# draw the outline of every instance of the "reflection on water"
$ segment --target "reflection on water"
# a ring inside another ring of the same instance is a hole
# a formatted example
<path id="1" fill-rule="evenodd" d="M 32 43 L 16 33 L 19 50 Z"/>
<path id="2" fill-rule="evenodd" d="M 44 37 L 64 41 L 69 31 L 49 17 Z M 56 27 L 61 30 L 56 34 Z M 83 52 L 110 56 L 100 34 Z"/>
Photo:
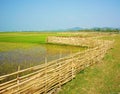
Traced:
<path id="1" fill-rule="evenodd" d="M 54 45 L 40 45 L 38 46 L 27 49 L 17 49 L 5 52 L 0 52 L 0 75 L 1 75 L 12 72 L 17 70 L 17 66 L 20 66 L 21 68 L 22 69 L 33 66 L 43 63 L 44 63 L 45 57 L 47 57 L 47 60 L 48 62 L 59 58 L 61 57 L 59 56 L 64 57 L 68 55 L 72 52 L 73 53 L 77 52 L 81 50 L 84 50 L 79 47 L 64 46 Z"/>

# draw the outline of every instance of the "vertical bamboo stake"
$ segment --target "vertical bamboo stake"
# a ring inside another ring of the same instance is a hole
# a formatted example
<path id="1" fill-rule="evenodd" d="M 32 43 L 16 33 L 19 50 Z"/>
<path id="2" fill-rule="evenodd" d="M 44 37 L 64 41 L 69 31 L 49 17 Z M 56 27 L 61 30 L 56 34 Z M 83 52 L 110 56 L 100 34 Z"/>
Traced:
<path id="1" fill-rule="evenodd" d="M 96 58 L 94 58 L 96 64 L 98 61 L 98 57 L 100 50 L 101 43 L 100 40 L 99 42 L 97 38 L 97 43 L 98 43 L 96 51 L 95 49 L 96 53 L 95 54 Z"/>
<path id="2" fill-rule="evenodd" d="M 60 59 L 62 56 L 62 51 L 58 52 L 60 53 L 59 56 Z"/>
<path id="3" fill-rule="evenodd" d="M 90 65 L 91 61 L 91 55 L 90 46 L 89 49 L 88 56 L 89 54 L 88 58 L 88 62 L 86 66 L 87 67 Z"/>
<path id="4" fill-rule="evenodd" d="M 19 75 L 20 76 L 19 73 L 17 75 L 18 92 L 19 92 L 20 87 L 19 87 L 19 83 L 20 83 Z M 17 71 L 19 72 L 20 71 L 20 66 L 18 66 L 18 70 Z M 18 93 L 19 94 L 19 93 Z"/>
<path id="5" fill-rule="evenodd" d="M 59 88 L 61 88 L 61 65 L 59 61 Z M 62 56 L 62 52 L 60 50 L 59 58 L 63 57 Z"/>
<path id="6" fill-rule="evenodd" d="M 102 59 L 105 53 L 104 43 L 104 39 L 102 43 L 103 47 L 103 50 L 101 54 Z"/>
<path id="7" fill-rule="evenodd" d="M 47 94 L 47 57 L 45 57 L 45 94 Z"/>
<path id="8" fill-rule="evenodd" d="M 87 66 L 88 68 L 91 64 L 92 66 L 92 58 L 91 60 L 92 56 L 91 51 L 89 47 L 89 51 L 88 56 L 89 54 L 88 58 L 88 62 Z"/>
<path id="9" fill-rule="evenodd" d="M 49 37 L 47 37 L 46 41 L 48 44 Z"/>
<path id="10" fill-rule="evenodd" d="M 72 79 L 75 77 L 74 70 L 75 72 L 74 67 L 73 56 L 72 57 L 72 62 L 71 66 L 72 74 Z M 72 50 L 70 54 L 72 55 Z"/>

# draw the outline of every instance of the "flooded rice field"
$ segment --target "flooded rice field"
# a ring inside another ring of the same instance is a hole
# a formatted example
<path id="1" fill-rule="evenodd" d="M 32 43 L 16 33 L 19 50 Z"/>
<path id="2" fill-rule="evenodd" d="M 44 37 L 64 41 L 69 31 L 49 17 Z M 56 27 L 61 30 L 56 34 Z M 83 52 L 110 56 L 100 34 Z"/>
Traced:
<path id="1" fill-rule="evenodd" d="M 24 69 L 32 66 L 38 65 L 46 62 L 43 61 L 45 61 L 45 57 L 46 57 L 48 62 L 59 58 L 62 57 L 68 56 L 71 52 L 73 53 L 84 50 L 84 48 L 76 47 L 72 46 L 58 45 L 42 44 L 40 45 L 34 46 L 26 49 L 22 49 L 18 48 L 19 49 L 14 49 L 6 51 L 0 52 L 0 75 L 2 75 L 16 71 L 17 71 L 18 66 L 20 66 L 20 69 Z"/>

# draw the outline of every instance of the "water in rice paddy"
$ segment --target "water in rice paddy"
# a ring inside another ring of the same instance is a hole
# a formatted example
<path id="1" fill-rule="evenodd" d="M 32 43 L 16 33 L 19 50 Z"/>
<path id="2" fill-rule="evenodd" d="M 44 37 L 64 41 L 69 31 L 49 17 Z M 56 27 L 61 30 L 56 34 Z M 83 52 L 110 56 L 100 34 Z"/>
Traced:
<path id="1" fill-rule="evenodd" d="M 49 44 L 45 45 L 40 45 L 33 47 L 31 47 L 27 49 L 15 49 L 7 51 L 1 52 L 0 53 L 0 75 L 2 75 L 16 71 L 17 71 L 17 67 L 20 66 L 21 69 L 23 69 L 33 66 L 38 65 L 44 63 L 45 63 L 45 57 L 46 57 L 48 62 L 59 58 L 62 57 L 68 56 L 71 52 L 73 53 L 83 50 L 83 48 L 70 46 L 60 45 L 52 45 Z"/>

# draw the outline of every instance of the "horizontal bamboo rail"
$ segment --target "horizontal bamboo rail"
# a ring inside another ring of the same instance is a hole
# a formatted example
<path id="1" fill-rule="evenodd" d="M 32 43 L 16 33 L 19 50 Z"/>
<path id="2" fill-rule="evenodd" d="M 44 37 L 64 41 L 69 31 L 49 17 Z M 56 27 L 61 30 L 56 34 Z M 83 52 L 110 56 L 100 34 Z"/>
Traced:
<path id="1" fill-rule="evenodd" d="M 91 48 L 87 50 L 73 54 L 72 54 L 69 56 L 62 58 L 49 62 L 48 63 L 46 58 L 45 60 L 45 64 L 43 64 L 25 69 L 21 70 L 20 71 L 20 67 L 19 67 L 17 72 L 13 72 L 13 73 L 1 76 L 0 77 L 0 94 L 38 94 L 50 92 L 52 90 L 56 88 L 60 88 L 61 86 L 62 85 L 71 80 L 76 76 L 76 74 L 85 68 L 95 63 L 100 61 L 104 56 L 107 51 L 108 50 L 112 47 L 113 41 L 101 40 L 93 40 L 95 45 L 93 46 L 95 47 L 91 46 Z M 90 47 L 90 43 L 87 41 L 91 42 L 91 40 L 89 41 L 89 39 L 86 39 L 87 43 L 89 44 Z M 62 40 L 67 40 L 67 38 L 65 38 Z M 76 42 L 76 39 L 72 39 L 75 40 Z M 84 42 L 83 45 L 84 47 Z M 53 40 L 53 37 L 52 38 Z M 57 37 L 56 38 L 57 40 Z M 49 42 L 49 39 L 48 40 Z M 95 46 L 96 45 L 98 46 Z"/>

